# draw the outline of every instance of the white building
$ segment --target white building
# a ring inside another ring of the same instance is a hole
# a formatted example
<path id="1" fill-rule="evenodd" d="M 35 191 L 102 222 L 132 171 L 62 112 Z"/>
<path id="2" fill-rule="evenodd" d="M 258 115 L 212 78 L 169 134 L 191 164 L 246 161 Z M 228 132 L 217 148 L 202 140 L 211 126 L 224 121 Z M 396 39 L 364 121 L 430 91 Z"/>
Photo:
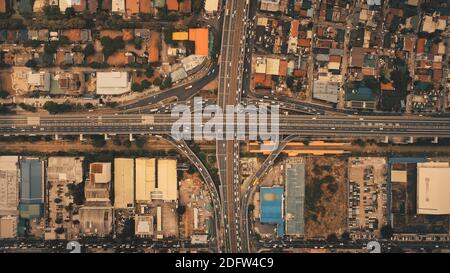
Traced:
<path id="1" fill-rule="evenodd" d="M 205 3 L 205 12 L 211 14 L 218 11 L 219 1 L 220 0 L 206 0 Z"/>
<path id="2" fill-rule="evenodd" d="M 128 72 L 97 72 L 97 95 L 121 95 L 131 91 L 131 81 Z"/>
<path id="3" fill-rule="evenodd" d="M 442 215 L 450 215 L 450 180 L 448 179 L 450 176 L 450 166 L 448 162 L 441 163 L 435 162 L 429 163 L 419 163 L 417 167 L 417 214 Z"/>
<path id="4" fill-rule="evenodd" d="M 112 6 L 111 11 L 114 12 L 121 13 L 125 13 L 125 0 L 112 0 Z"/>

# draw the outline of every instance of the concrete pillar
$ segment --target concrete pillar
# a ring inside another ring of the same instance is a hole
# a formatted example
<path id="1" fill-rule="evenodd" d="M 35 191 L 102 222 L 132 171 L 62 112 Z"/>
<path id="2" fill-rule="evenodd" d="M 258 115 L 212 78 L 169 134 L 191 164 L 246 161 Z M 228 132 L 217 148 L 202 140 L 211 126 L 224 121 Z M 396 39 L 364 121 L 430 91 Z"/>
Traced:
<path id="1" fill-rule="evenodd" d="M 81 142 L 85 140 L 82 133 L 81 135 L 80 133 L 80 140 Z"/>
<path id="2" fill-rule="evenodd" d="M 438 144 L 439 142 L 439 138 L 438 137 L 434 137 L 434 140 L 431 142 L 434 144 Z"/>
<path id="3" fill-rule="evenodd" d="M 130 142 L 133 142 L 134 141 L 133 134 L 130 134 L 129 137 Z"/>

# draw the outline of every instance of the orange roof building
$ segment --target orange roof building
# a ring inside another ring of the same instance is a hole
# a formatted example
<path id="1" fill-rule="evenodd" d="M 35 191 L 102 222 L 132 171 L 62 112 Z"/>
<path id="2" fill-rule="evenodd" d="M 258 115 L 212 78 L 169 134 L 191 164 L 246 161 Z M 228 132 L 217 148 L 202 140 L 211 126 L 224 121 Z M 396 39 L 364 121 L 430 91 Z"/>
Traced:
<path id="1" fill-rule="evenodd" d="M 67 37 L 70 42 L 73 43 L 79 42 L 81 39 L 81 30 L 79 29 L 67 29 L 62 31 L 62 36 L 63 36 Z"/>
<path id="2" fill-rule="evenodd" d="M 151 32 L 151 34 L 148 45 L 149 63 L 154 63 L 159 62 L 159 51 L 160 37 L 160 33 L 156 32 Z"/>
<path id="3" fill-rule="evenodd" d="M 291 23 L 291 37 L 297 38 L 299 33 L 298 31 L 299 25 L 299 21 L 297 20 L 293 20 Z"/>
<path id="4" fill-rule="evenodd" d="M 147 14 L 151 13 L 152 11 L 152 1 L 150 0 L 140 0 L 139 3 L 139 7 L 140 13 Z"/>
<path id="5" fill-rule="evenodd" d="M 381 85 L 381 90 L 384 91 L 395 91 L 395 89 L 392 82 L 386 83 L 386 84 L 382 82 Z"/>
<path id="6" fill-rule="evenodd" d="M 168 0 L 166 1 L 167 9 L 170 11 L 178 11 L 179 9 L 179 5 L 178 0 Z"/>
<path id="7" fill-rule="evenodd" d="M 331 55 L 329 59 L 330 63 L 331 62 L 341 63 L 342 59 L 341 56 L 333 55 Z"/>
<path id="8" fill-rule="evenodd" d="M 134 38 L 134 36 L 133 29 L 124 29 L 122 30 L 123 36 L 123 40 L 127 42 L 133 40 Z"/>
<path id="9" fill-rule="evenodd" d="M 74 2 L 74 4 L 72 6 L 76 12 L 82 12 L 86 10 L 86 0 L 80 0 L 78 3 Z"/>
<path id="10" fill-rule="evenodd" d="M 5 13 L 6 11 L 6 0 L 0 0 L 0 13 Z"/>
<path id="11" fill-rule="evenodd" d="M 426 40 L 425 38 L 419 38 L 417 42 L 417 52 L 418 54 L 423 53 L 425 52 L 425 48 Z"/>
<path id="12" fill-rule="evenodd" d="M 126 13 L 129 14 L 138 14 L 140 11 L 140 0 L 126 0 Z"/>
<path id="13" fill-rule="evenodd" d="M 283 77 L 287 75 L 288 63 L 288 61 L 286 60 L 282 60 L 280 61 L 279 72 L 279 76 L 282 76 Z"/>
<path id="14" fill-rule="evenodd" d="M 298 46 L 303 47 L 310 47 L 311 45 L 311 39 L 299 39 L 298 42 Z"/>
<path id="15" fill-rule="evenodd" d="M 254 86 L 252 87 L 260 86 L 267 87 L 271 87 L 272 85 L 272 83 L 271 76 L 269 75 L 258 73 L 256 73 L 254 77 L 254 82 L 253 80 Z"/>
<path id="16" fill-rule="evenodd" d="M 189 29 L 189 40 L 195 42 L 195 54 L 198 55 L 208 56 L 209 54 L 209 30 L 206 28 L 197 28 L 193 29 Z"/>
<path id="17" fill-rule="evenodd" d="M 413 39 L 409 37 L 406 37 L 404 40 L 404 49 L 407 51 L 411 53 L 413 52 L 413 48 L 414 44 L 413 43 Z"/>

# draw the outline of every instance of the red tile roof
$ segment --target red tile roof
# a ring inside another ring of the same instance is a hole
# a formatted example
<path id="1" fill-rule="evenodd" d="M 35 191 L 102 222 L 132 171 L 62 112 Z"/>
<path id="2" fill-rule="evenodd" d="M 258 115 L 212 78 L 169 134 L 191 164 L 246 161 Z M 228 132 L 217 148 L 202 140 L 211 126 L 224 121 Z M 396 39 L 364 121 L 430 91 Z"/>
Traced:
<path id="1" fill-rule="evenodd" d="M 6 11 L 6 0 L 0 0 L 0 13 L 5 13 Z"/>
<path id="2" fill-rule="evenodd" d="M 178 11 L 179 9 L 179 5 L 178 0 L 168 0 L 166 1 L 167 9 L 170 11 Z"/>

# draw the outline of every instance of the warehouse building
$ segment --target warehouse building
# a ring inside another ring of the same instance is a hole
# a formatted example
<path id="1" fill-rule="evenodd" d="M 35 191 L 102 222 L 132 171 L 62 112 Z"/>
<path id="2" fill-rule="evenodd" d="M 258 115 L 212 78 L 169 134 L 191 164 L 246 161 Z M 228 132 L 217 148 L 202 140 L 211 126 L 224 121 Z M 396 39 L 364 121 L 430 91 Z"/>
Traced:
<path id="1" fill-rule="evenodd" d="M 97 91 L 96 91 L 98 95 L 121 95 L 127 93 L 131 91 L 131 81 L 128 72 L 121 72 L 115 71 L 117 72 L 97 72 Z"/>
<path id="2" fill-rule="evenodd" d="M 206 28 L 193 28 L 189 29 L 189 40 L 194 42 L 195 44 L 195 55 L 208 56 L 209 56 L 209 30 Z"/>
<path id="3" fill-rule="evenodd" d="M 141 158 L 137 158 L 136 161 L 136 202 L 151 202 L 151 193 L 154 192 L 156 185 L 156 174 L 155 170 L 156 164 L 156 159 Z"/>
<path id="4" fill-rule="evenodd" d="M 304 235 L 304 212 L 305 190 L 305 164 L 302 162 L 293 162 L 291 161 L 286 163 L 286 191 L 285 195 L 286 201 L 286 235 L 299 236 Z"/>
<path id="5" fill-rule="evenodd" d="M 112 207 L 97 207 L 94 206 L 90 207 L 84 207 L 79 210 L 80 217 L 80 228 L 82 235 L 87 236 L 105 237 L 109 235 L 112 230 L 112 226 L 113 212 Z"/>
<path id="6" fill-rule="evenodd" d="M 44 162 L 37 158 L 22 158 L 21 163 L 21 173 L 20 202 L 22 204 L 42 204 L 44 201 Z"/>
<path id="7" fill-rule="evenodd" d="M 339 83 L 338 83 L 322 80 L 316 80 L 318 81 L 314 81 L 313 94 L 314 99 L 322 100 L 327 102 L 334 103 L 338 103 L 339 88 L 340 90 Z"/>
<path id="8" fill-rule="evenodd" d="M 17 216 L 0 216 L 0 239 L 8 239 L 15 238 L 17 235 Z"/>
<path id="9" fill-rule="evenodd" d="M 205 0 L 205 12 L 209 14 L 212 14 L 218 11 L 219 5 L 219 0 Z"/>
<path id="10" fill-rule="evenodd" d="M 111 163 L 91 163 L 90 166 L 89 179 L 85 183 L 85 197 L 87 206 L 90 202 L 94 202 L 97 204 L 101 203 L 104 205 L 110 205 L 111 169 Z"/>
<path id="11" fill-rule="evenodd" d="M 114 206 L 117 209 L 125 209 L 134 207 L 134 159 L 116 158 L 114 161 L 114 167 L 115 171 L 114 176 L 114 191 L 115 195 Z"/>
<path id="12" fill-rule="evenodd" d="M 178 194 L 177 171 L 177 161 L 172 159 L 159 159 L 157 165 L 157 187 L 155 191 L 152 195 L 152 199 L 158 200 L 162 200 L 166 202 L 178 201 Z"/>
<path id="13" fill-rule="evenodd" d="M 106 237 L 112 232 L 112 224 L 113 212 L 110 199 L 111 175 L 111 171 L 112 163 L 91 163 L 90 166 L 89 178 L 85 183 L 85 206 L 81 207 L 79 212 L 80 216 L 80 230 L 82 235 L 87 236 Z"/>
<path id="14" fill-rule="evenodd" d="M 277 233 L 278 237 L 282 237 L 284 234 L 283 204 L 283 193 L 284 191 L 283 187 L 274 187 L 270 188 L 266 187 L 262 187 L 261 190 L 260 212 L 261 214 L 260 222 L 263 224 L 277 224 Z"/>
<path id="15" fill-rule="evenodd" d="M 450 180 L 448 179 L 450 176 L 450 166 L 448 162 L 430 162 L 426 163 L 417 163 L 417 214 L 438 215 L 450 215 Z"/>
<path id="16" fill-rule="evenodd" d="M 19 199 L 19 179 L 18 181 L 19 173 L 19 161 L 18 156 L 0 156 L 0 216 L 11 214 L 17 214 Z"/>
<path id="17" fill-rule="evenodd" d="M 148 238 L 154 235 L 154 220 L 153 216 L 150 216 L 138 215 L 136 216 L 135 217 L 135 234 L 137 237 L 144 238 Z"/>
<path id="18" fill-rule="evenodd" d="M 68 183 L 81 183 L 83 180 L 83 168 L 82 164 L 83 162 L 83 158 L 73 157 L 51 157 L 48 159 L 47 176 L 47 180 L 51 182 Z"/>

